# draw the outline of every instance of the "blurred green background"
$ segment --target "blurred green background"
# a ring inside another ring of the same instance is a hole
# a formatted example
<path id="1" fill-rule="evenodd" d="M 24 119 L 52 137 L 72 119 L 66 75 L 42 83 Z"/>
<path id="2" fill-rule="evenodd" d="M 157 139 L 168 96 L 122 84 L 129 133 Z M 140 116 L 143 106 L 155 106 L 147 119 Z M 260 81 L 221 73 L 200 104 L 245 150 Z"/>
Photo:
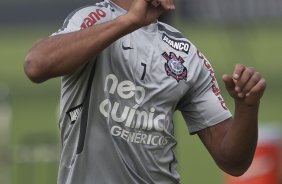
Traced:
<path id="1" fill-rule="evenodd" d="M 53 79 L 39 85 L 31 83 L 23 73 L 23 62 L 28 50 L 37 39 L 47 36 L 56 31 L 61 25 L 64 18 L 59 17 L 60 21 L 47 21 L 23 22 L 0 24 L 0 57 L 1 61 L 0 72 L 0 184 L 47 184 L 56 183 L 60 148 L 57 112 L 59 101 L 60 78 Z M 179 17 L 181 15 L 174 15 L 169 21 L 198 47 L 201 52 L 209 59 L 213 66 L 224 98 L 231 111 L 234 110 L 233 102 L 225 92 L 223 83 L 221 81 L 221 75 L 225 73 L 231 73 L 235 63 L 242 63 L 254 67 L 264 75 L 268 84 L 267 89 L 261 103 L 259 120 L 261 124 L 282 123 L 281 103 L 282 85 L 281 81 L 282 59 L 281 51 L 282 37 L 282 22 L 274 18 L 264 20 L 218 21 L 211 21 L 207 19 L 198 20 L 193 18 L 187 20 Z M 176 136 L 178 140 L 176 151 L 179 163 L 178 167 L 183 184 L 200 184 L 204 183 L 215 184 L 223 184 L 223 174 L 217 167 L 197 137 L 189 135 L 185 124 L 180 114 L 176 112 L 175 116 Z"/>

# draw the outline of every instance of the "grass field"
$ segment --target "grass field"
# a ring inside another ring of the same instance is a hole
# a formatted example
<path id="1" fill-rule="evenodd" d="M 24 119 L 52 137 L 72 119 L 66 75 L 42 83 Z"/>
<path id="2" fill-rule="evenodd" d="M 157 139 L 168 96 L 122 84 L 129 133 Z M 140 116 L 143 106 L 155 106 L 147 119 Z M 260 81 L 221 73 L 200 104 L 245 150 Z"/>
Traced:
<path id="1" fill-rule="evenodd" d="M 57 121 L 57 109 L 59 97 L 59 79 L 51 80 L 39 85 L 33 84 L 25 77 L 22 67 L 25 55 L 34 41 L 41 37 L 47 36 L 58 29 L 58 24 L 44 25 L 17 26 L 1 27 L 0 32 L 0 56 L 1 60 L 0 75 L 0 86 L 8 86 L 10 90 L 10 95 L 8 101 L 12 108 L 12 118 L 10 126 L 9 147 L 10 151 L 7 157 L 0 157 L 0 168 L 10 171 L 10 177 L 6 180 L 13 184 L 45 184 L 55 183 L 57 172 L 57 164 L 58 152 L 60 148 L 59 143 L 59 137 Z M 281 84 L 282 56 L 280 53 L 282 40 L 281 34 L 282 26 L 274 23 L 269 23 L 266 25 L 259 24 L 245 25 L 225 25 L 197 24 L 193 23 L 185 24 L 179 22 L 174 24 L 207 56 L 214 66 L 222 91 L 224 91 L 223 85 L 220 81 L 220 76 L 225 72 L 230 73 L 237 62 L 256 67 L 266 77 L 268 84 L 267 90 L 262 100 L 260 111 L 260 122 L 282 122 L 282 115 L 280 106 L 282 102 L 281 99 L 282 88 Z M 222 183 L 222 174 L 211 159 L 209 155 L 196 136 L 190 136 L 180 115 L 176 112 L 175 119 L 176 131 L 179 142 L 176 150 L 179 162 L 179 169 L 183 184 L 200 184 L 205 183 L 214 184 L 218 184 Z M 233 112 L 233 104 L 227 94 L 223 92 L 226 102 Z"/>

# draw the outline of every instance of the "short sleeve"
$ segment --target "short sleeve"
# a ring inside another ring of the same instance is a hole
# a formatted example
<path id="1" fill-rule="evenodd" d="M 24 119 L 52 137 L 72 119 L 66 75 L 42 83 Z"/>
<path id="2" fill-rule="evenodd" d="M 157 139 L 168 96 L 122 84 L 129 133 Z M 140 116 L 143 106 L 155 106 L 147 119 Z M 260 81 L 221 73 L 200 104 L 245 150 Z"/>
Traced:
<path id="1" fill-rule="evenodd" d="M 51 36 L 73 32 L 88 28 L 89 27 L 108 21 L 111 17 L 111 11 L 109 7 L 104 5 L 102 4 L 104 3 L 95 4 L 97 5 L 86 6 L 78 9 L 69 14 L 65 20 L 61 28 L 56 32 L 51 35 Z"/>
<path id="2" fill-rule="evenodd" d="M 190 90 L 183 96 L 178 105 L 178 108 L 181 112 L 186 122 L 188 129 L 191 134 L 208 127 L 212 126 L 225 120 L 231 117 L 231 113 L 225 105 L 224 101 L 221 95 L 215 76 L 213 68 L 209 62 L 199 51 L 195 51 L 191 62 L 193 62 L 195 67 L 193 69 L 193 77 L 192 86 Z"/>
<path id="3" fill-rule="evenodd" d="M 112 16 L 112 12 L 108 2 L 101 2 L 99 3 L 94 4 L 96 5 L 87 6 L 77 9 L 68 15 L 63 24 L 61 28 L 56 32 L 51 35 L 52 36 L 70 33 L 73 32 L 82 30 L 102 23 L 110 20 Z M 62 77 L 63 89 L 67 87 L 64 87 L 71 82 L 69 81 L 75 81 L 77 77 L 78 78 L 83 76 L 83 72 L 87 71 L 88 70 L 84 68 L 86 67 L 88 62 L 95 62 L 96 58 L 97 57 L 93 57 L 85 64 L 77 68 L 73 73 L 66 75 Z"/>

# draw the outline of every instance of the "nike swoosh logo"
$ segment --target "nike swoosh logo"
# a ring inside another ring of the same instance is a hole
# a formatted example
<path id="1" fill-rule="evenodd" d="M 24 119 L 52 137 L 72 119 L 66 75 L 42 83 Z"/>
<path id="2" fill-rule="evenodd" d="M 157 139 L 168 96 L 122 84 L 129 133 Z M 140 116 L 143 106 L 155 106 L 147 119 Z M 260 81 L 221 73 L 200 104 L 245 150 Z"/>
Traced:
<path id="1" fill-rule="evenodd" d="M 124 46 L 124 43 L 122 41 L 122 49 L 125 50 L 129 50 L 134 49 L 132 47 L 128 47 Z"/>

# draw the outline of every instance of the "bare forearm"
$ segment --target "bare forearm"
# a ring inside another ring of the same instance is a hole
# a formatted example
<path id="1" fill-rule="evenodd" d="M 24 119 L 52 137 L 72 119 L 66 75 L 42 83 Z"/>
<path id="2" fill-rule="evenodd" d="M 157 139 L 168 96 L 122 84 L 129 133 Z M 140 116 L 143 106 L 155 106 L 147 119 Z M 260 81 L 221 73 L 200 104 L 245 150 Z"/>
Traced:
<path id="1" fill-rule="evenodd" d="M 222 141 L 220 149 L 221 149 L 221 156 L 223 161 L 226 162 L 224 165 L 232 166 L 233 169 L 237 167 L 238 171 L 242 171 L 249 167 L 252 161 L 256 146 L 257 142 L 258 132 L 258 105 L 254 106 L 245 106 L 237 103 L 235 107 L 235 112 L 233 121 L 230 125 L 228 130 L 225 135 Z M 240 175 L 241 173 L 237 174 Z M 229 168 L 224 168 L 227 169 Z"/>
<path id="2" fill-rule="evenodd" d="M 258 105 L 254 107 L 254 106 L 248 107 L 250 106 L 244 106 L 239 104 L 235 106 L 234 121 L 231 126 L 225 137 L 224 141 L 226 141 L 225 146 L 227 148 L 233 149 L 236 148 L 238 154 L 239 153 L 252 151 L 255 147 L 257 141 L 258 125 Z"/>
<path id="3" fill-rule="evenodd" d="M 155 21 L 164 11 L 174 9 L 174 2 L 170 1 L 162 1 L 160 6 L 156 7 L 150 6 L 145 0 L 137 0 L 132 2 L 116 1 L 119 5 L 128 10 L 126 14 L 107 22 L 79 31 L 67 34 L 55 36 L 43 39 L 35 44 L 30 50 L 25 61 L 24 68 L 27 75 L 33 82 L 42 82 L 50 78 L 60 76 L 71 73 L 78 67 L 87 62 L 116 40 L 129 33 L 139 28 L 147 25 Z"/>
<path id="4" fill-rule="evenodd" d="M 230 95 L 235 100 L 235 111 L 233 119 L 229 119 L 221 129 L 221 133 L 220 136 L 215 136 L 219 144 L 219 152 L 216 148 L 212 149 L 216 154 L 216 159 L 220 165 L 224 168 L 224 170 L 235 175 L 242 175 L 250 165 L 252 161 L 257 143 L 258 133 L 258 113 L 260 101 L 266 87 L 266 82 L 262 75 L 252 67 L 246 67 L 241 64 L 236 64 L 232 76 L 226 74 L 222 76 L 226 88 Z"/>
<path id="5" fill-rule="evenodd" d="M 87 29 L 71 33 L 49 37 L 41 40 L 34 45 L 30 50 L 26 58 L 25 63 L 25 70 L 28 76 L 35 82 L 42 82 L 50 78 L 59 76 L 64 75 L 70 73 L 96 55 L 106 47 L 119 38 L 135 29 L 126 19 L 125 17 L 120 17 L 115 20 L 91 27 Z"/>

